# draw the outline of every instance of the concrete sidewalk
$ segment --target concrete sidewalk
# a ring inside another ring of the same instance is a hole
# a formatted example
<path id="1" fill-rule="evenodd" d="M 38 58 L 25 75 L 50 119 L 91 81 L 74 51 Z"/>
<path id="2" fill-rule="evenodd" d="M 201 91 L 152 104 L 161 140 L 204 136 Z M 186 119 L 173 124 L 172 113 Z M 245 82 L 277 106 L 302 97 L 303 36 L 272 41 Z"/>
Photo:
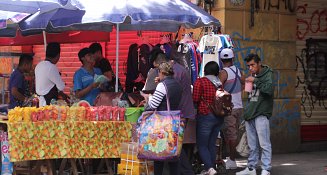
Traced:
<path id="1" fill-rule="evenodd" d="M 327 151 L 322 151 L 320 152 L 306 152 L 298 153 L 278 154 L 274 154 L 272 157 L 272 169 L 271 174 L 274 175 L 327 175 Z M 236 170 L 229 170 L 227 174 L 235 174 L 235 172 L 241 171 L 246 166 L 247 160 L 246 158 L 240 158 L 236 160 L 239 168 Z M 259 167 L 256 174 L 260 175 L 261 171 Z"/>

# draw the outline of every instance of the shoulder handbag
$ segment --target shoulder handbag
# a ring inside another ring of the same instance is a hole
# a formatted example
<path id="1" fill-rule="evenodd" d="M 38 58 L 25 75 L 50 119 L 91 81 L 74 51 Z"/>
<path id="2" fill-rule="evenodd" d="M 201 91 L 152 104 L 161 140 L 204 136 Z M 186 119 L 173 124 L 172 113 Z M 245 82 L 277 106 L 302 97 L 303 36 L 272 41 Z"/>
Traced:
<path id="1" fill-rule="evenodd" d="M 170 110 L 170 106 L 168 93 L 166 85 L 165 85 L 167 93 L 166 95 L 167 103 L 167 111 L 147 111 L 143 112 L 141 117 L 138 120 L 138 159 L 159 160 L 174 160 L 178 158 L 181 151 L 184 133 L 184 124 L 181 120 L 181 110 Z"/>
<path id="2" fill-rule="evenodd" d="M 240 124 L 239 130 L 244 130 L 244 131 L 237 146 L 236 145 L 236 150 L 239 154 L 240 155 L 243 157 L 247 157 L 249 156 L 249 152 L 250 152 L 247 140 L 247 136 L 245 128 L 244 121 Z"/>

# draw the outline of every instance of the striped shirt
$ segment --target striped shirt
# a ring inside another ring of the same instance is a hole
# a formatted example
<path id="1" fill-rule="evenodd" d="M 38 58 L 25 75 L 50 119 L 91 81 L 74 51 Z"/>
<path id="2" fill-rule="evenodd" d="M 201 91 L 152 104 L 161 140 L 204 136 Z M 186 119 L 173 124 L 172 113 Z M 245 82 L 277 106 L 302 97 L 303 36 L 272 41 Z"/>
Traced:
<path id="1" fill-rule="evenodd" d="M 161 81 L 157 86 L 155 91 L 153 95 L 151 96 L 149 96 L 149 100 L 148 104 L 151 109 L 157 109 L 165 96 L 166 96 L 167 92 L 165 86 Z"/>

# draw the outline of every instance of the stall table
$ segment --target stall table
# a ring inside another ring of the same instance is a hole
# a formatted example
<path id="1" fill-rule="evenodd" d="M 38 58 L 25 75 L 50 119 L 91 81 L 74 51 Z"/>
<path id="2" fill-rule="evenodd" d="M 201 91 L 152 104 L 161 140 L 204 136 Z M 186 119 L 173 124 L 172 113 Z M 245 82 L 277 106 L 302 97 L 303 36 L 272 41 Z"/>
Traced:
<path id="1" fill-rule="evenodd" d="M 42 160 L 64 158 L 77 158 L 81 159 L 98 158 L 120 158 L 120 144 L 124 142 L 131 142 L 132 132 L 131 134 L 132 126 L 129 122 L 115 121 L 40 121 L 38 122 L 23 122 L 7 123 L 8 127 L 8 138 L 10 147 L 9 150 L 11 162 L 34 160 Z"/>

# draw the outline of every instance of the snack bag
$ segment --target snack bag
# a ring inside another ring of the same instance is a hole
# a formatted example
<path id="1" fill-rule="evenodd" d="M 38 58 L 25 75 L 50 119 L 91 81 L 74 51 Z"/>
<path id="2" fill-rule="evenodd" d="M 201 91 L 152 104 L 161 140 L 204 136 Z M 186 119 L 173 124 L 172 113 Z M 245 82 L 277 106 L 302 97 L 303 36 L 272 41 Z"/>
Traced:
<path id="1" fill-rule="evenodd" d="M 105 122 L 106 121 L 109 121 L 112 115 L 112 107 L 110 106 L 105 106 L 106 108 L 106 113 L 104 117 Z"/>
<path id="2" fill-rule="evenodd" d="M 98 108 L 96 107 L 90 107 L 90 121 L 97 121 L 98 119 Z"/>
<path id="3" fill-rule="evenodd" d="M 2 164 L 1 171 L 1 175 L 12 175 L 13 173 L 13 164 L 14 163 L 10 162 L 9 148 L 8 137 L 7 132 L 0 131 L 1 143 L 1 162 L 2 160 L 1 166 Z"/>
<path id="4" fill-rule="evenodd" d="M 121 121 L 124 121 L 126 108 L 120 108 L 119 111 L 119 119 L 117 120 Z"/>
<path id="5" fill-rule="evenodd" d="M 112 108 L 112 121 L 118 121 L 119 115 L 119 107 L 116 107 L 116 106 Z"/>
<path id="6" fill-rule="evenodd" d="M 105 120 L 105 116 L 107 111 L 105 106 L 99 106 L 98 109 L 98 120 L 100 121 L 104 121 Z"/>

